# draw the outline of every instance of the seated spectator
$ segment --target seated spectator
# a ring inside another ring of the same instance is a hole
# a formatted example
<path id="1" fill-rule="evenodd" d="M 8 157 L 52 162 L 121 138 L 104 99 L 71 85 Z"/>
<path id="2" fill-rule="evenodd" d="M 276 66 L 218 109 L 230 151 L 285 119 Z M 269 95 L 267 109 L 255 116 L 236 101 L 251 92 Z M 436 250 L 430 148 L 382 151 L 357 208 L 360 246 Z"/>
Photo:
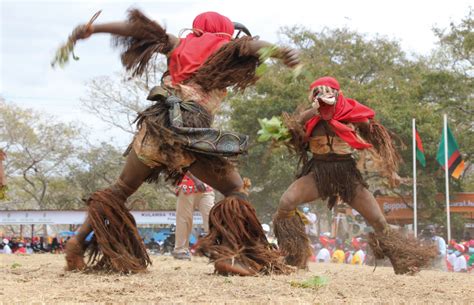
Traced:
<path id="1" fill-rule="evenodd" d="M 12 254 L 12 251 L 9 245 L 9 240 L 7 239 L 3 239 L 3 245 L 4 243 L 3 249 L 3 253 L 6 254 Z"/>
<path id="2" fill-rule="evenodd" d="M 18 243 L 18 246 L 15 252 L 13 253 L 16 254 L 26 254 L 26 248 L 24 244 L 22 243 Z"/>
<path id="3" fill-rule="evenodd" d="M 470 240 L 468 250 L 468 255 L 470 255 L 467 263 L 468 267 L 469 272 L 470 271 L 474 269 L 474 240 Z"/>
<path id="4" fill-rule="evenodd" d="M 320 243 L 322 247 L 316 256 L 316 261 L 320 263 L 329 263 L 331 259 L 331 255 L 328 249 L 329 239 L 327 236 L 321 236 L 320 239 Z"/>
<path id="5" fill-rule="evenodd" d="M 151 251 L 155 252 L 159 252 L 160 250 L 160 245 L 156 242 L 154 238 L 151 238 L 149 243 L 147 244 L 147 248 Z"/>
<path id="6" fill-rule="evenodd" d="M 26 254 L 33 254 L 34 252 L 32 248 L 32 245 L 30 241 L 28 239 L 25 245 L 26 249 Z"/>
<path id="7" fill-rule="evenodd" d="M 40 239 L 36 236 L 37 237 L 33 237 L 31 247 L 34 253 L 39 253 L 43 252 L 42 245 L 41 247 Z"/>
<path id="8" fill-rule="evenodd" d="M 446 261 L 447 265 L 447 269 L 448 271 L 453 272 L 454 263 L 456 258 L 455 250 L 453 249 L 448 249 L 447 252 L 448 253 L 447 256 Z"/>
<path id="9" fill-rule="evenodd" d="M 455 247 L 456 250 L 455 253 L 456 256 L 453 265 L 453 271 L 456 272 L 467 272 L 467 262 L 465 256 L 464 257 L 465 248 L 464 246 L 460 244 L 456 244 Z"/>
<path id="10" fill-rule="evenodd" d="M 352 260 L 353 252 L 350 248 L 349 246 L 345 246 L 344 248 L 345 256 L 345 262 L 346 264 L 350 264 L 351 260 Z"/>
<path id="11" fill-rule="evenodd" d="M 344 263 L 345 259 L 345 254 L 343 250 L 343 245 L 344 247 L 342 240 L 338 239 L 336 239 L 336 249 L 332 255 L 332 257 L 331 261 L 334 263 Z"/>
<path id="12" fill-rule="evenodd" d="M 350 263 L 354 265 L 361 265 L 365 263 L 365 259 L 366 255 L 364 251 L 362 250 L 360 238 L 354 238 L 356 237 L 352 238 L 352 245 L 354 249 L 355 252 L 354 253 L 352 256 L 351 261 Z"/>
<path id="13" fill-rule="evenodd" d="M 50 250 L 51 248 L 51 253 L 55 254 L 59 254 L 61 250 L 61 246 L 57 237 L 56 236 L 51 239 L 51 243 Z"/>

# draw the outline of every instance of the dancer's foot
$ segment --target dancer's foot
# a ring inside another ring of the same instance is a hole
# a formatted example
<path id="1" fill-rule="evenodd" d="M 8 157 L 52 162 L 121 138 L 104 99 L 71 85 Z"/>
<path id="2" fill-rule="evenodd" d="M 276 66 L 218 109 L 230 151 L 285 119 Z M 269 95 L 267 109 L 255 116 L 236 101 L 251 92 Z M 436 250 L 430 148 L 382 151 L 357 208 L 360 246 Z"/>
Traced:
<path id="1" fill-rule="evenodd" d="M 191 255 L 189 251 L 179 251 L 174 250 L 171 254 L 172 254 L 173 258 L 179 260 L 191 260 Z"/>
<path id="2" fill-rule="evenodd" d="M 432 260 L 437 254 L 436 246 L 431 246 L 421 245 L 416 239 L 404 237 L 401 233 L 395 230 L 386 228 L 383 232 L 369 233 L 369 243 L 376 258 L 380 259 L 386 256 L 390 259 L 395 273 L 398 274 L 414 274 L 420 271 L 420 268 L 428 266 Z"/>
<path id="3" fill-rule="evenodd" d="M 296 210 L 288 211 L 279 209 L 273 219 L 274 231 L 275 235 L 278 240 L 278 244 L 280 251 L 285 257 L 286 264 L 302 269 L 307 269 L 307 263 L 312 254 L 312 250 L 310 245 L 310 241 L 307 234 L 306 234 L 304 221 L 301 215 Z"/>
<path id="4" fill-rule="evenodd" d="M 249 267 L 236 260 L 227 259 L 225 260 L 216 261 L 214 265 L 215 266 L 215 270 L 218 274 L 225 275 L 233 275 L 248 276 L 252 276 L 256 275 L 256 272 Z"/>
<path id="5" fill-rule="evenodd" d="M 67 272 L 68 271 L 80 270 L 84 270 L 86 266 L 84 259 L 84 251 L 82 246 L 75 235 L 66 243 L 65 252 L 65 256 L 67 264 L 65 268 Z"/>

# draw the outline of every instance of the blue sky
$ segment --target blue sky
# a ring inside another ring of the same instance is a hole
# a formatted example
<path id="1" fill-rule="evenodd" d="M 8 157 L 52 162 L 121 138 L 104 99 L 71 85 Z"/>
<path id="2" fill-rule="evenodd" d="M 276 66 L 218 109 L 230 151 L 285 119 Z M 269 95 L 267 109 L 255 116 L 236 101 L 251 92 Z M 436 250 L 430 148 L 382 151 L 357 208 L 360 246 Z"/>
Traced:
<path id="1" fill-rule="evenodd" d="M 278 29 L 285 25 L 303 25 L 317 31 L 327 27 L 332 28 L 346 26 L 354 30 L 371 35 L 379 34 L 400 41 L 403 49 L 409 53 L 428 54 L 433 47 L 436 40 L 431 29 L 435 26 L 443 28 L 467 15 L 470 1 L 460 0 L 448 1 L 442 0 L 422 1 L 408 0 L 388 1 L 358 1 L 342 0 L 324 1 L 232 1 L 228 0 L 190 1 L 161 1 L 157 0 L 136 2 L 127 1 L 23 1 L 0 0 L 0 96 L 23 107 L 32 108 L 55 115 L 58 120 L 84 122 L 93 140 L 104 140 L 110 137 L 121 138 L 122 133 L 118 130 L 110 129 L 97 119 L 81 110 L 79 98 L 84 96 L 85 82 L 98 76 L 109 75 L 121 70 L 118 52 L 110 47 L 110 38 L 106 35 L 97 35 L 88 40 L 78 43 L 74 52 L 81 58 L 78 62 L 72 62 L 62 70 L 51 70 L 50 62 L 57 47 L 64 41 L 75 26 L 88 20 L 96 10 L 103 9 L 102 13 L 96 23 L 123 20 L 127 9 L 133 6 L 141 8 L 145 13 L 167 27 L 168 31 L 177 34 L 183 28 L 189 28 L 195 15 L 208 10 L 218 11 L 234 20 L 245 24 L 253 33 L 268 41 L 278 42 Z M 125 135 L 126 140 L 117 140 L 118 144 L 125 145 L 129 140 L 130 135 Z"/>

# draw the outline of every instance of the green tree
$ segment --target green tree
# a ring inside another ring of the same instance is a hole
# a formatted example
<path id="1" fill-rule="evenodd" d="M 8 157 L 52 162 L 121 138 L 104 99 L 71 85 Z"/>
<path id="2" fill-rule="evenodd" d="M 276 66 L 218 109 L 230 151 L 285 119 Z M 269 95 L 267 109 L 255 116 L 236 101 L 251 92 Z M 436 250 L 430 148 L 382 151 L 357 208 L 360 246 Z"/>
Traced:
<path id="1" fill-rule="evenodd" d="M 119 149 L 110 144 L 104 142 L 97 145 L 91 145 L 85 148 L 80 152 L 78 157 L 82 162 L 74 165 L 70 170 L 70 174 L 67 178 L 68 183 L 75 186 L 75 188 L 80 190 L 80 199 L 86 199 L 95 191 L 106 188 L 113 184 L 119 176 L 125 163 L 125 159 Z M 174 209 L 176 199 L 173 193 L 164 185 L 158 186 L 154 184 L 148 184 L 144 183 L 140 188 L 128 201 L 132 209 L 140 209 L 163 210 Z"/>
<path id="2" fill-rule="evenodd" d="M 75 204 L 74 190 L 68 187 L 61 177 L 68 173 L 68 166 L 77 161 L 75 153 L 78 148 L 77 141 L 81 130 L 74 125 L 57 122 L 52 118 L 44 114 L 36 112 L 31 109 L 23 109 L 15 105 L 0 101 L 0 145 L 8 155 L 6 162 L 6 172 L 9 177 L 9 190 L 7 203 L 1 203 L 8 208 L 16 209 L 20 208 L 45 209 L 49 208 L 62 209 Z"/>

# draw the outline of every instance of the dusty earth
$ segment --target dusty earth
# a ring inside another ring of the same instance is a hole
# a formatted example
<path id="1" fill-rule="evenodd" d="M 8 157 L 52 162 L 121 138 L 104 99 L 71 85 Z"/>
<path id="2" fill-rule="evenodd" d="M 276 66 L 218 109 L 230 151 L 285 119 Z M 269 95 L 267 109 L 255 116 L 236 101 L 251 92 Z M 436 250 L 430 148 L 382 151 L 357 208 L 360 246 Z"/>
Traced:
<path id="1" fill-rule="evenodd" d="M 203 258 L 193 258 L 193 261 L 176 261 L 168 256 L 153 256 L 153 264 L 147 273 L 127 275 L 68 272 L 63 271 L 64 259 L 63 255 L 37 254 L 28 256 L 8 255 L 0 255 L 0 303 L 5 304 L 20 303 L 34 303 L 55 304 L 92 302 L 101 303 L 217 303 L 260 304 L 353 303 L 359 304 L 368 303 L 398 304 L 403 303 L 444 304 L 474 304 L 474 274 L 457 274 L 426 270 L 415 276 L 405 276 L 395 275 L 390 267 L 378 267 L 373 273 L 373 267 L 330 264 L 310 264 L 310 271 L 303 271 L 287 276 L 266 276 L 246 278 L 240 277 L 226 277 L 213 274 L 213 267 Z M 300 283 L 315 276 L 323 277 L 329 281 L 319 287 L 307 288 L 295 287 L 295 283 Z"/>

